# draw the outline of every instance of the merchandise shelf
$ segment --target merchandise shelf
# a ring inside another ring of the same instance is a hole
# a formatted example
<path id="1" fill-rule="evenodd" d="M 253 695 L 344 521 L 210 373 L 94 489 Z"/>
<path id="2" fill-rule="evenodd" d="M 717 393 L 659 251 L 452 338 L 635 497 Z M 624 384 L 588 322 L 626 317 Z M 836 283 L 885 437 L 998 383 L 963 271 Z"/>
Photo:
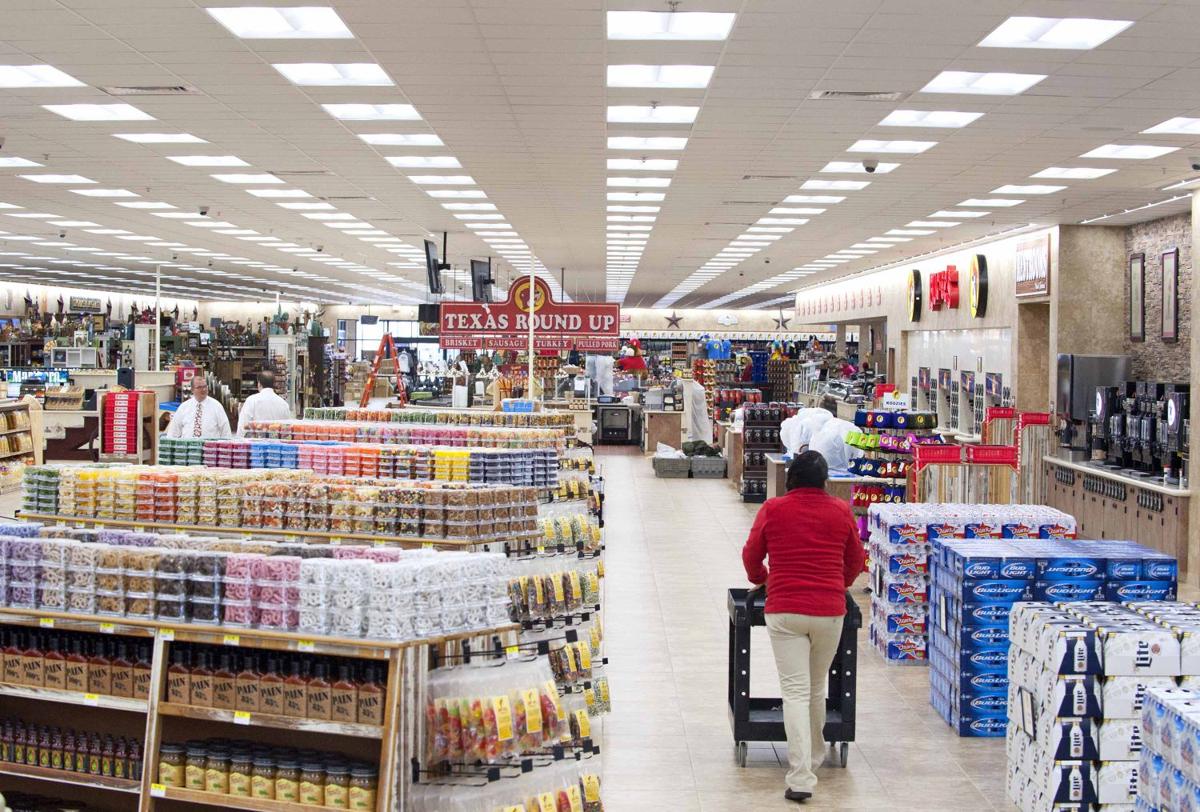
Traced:
<path id="1" fill-rule="evenodd" d="M 91 789 L 98 789 L 137 794 L 140 789 L 140 782 L 129 779 L 122 779 L 99 775 L 77 773 L 9 762 L 0 762 L 0 775 L 4 775 L 45 781 Z"/>
<path id="2" fill-rule="evenodd" d="M 273 800 L 241 797 L 164 786 L 152 783 L 150 791 L 152 797 L 216 807 L 223 807 L 254 812 L 327 812 L 328 807 Z"/>
<path id="3" fill-rule="evenodd" d="M 158 704 L 157 710 L 160 715 L 259 727 L 310 732 L 361 738 L 378 739 L 383 738 L 384 728 L 378 725 L 351 723 L 342 723 L 256 712 L 247 712 L 213 708 L 197 707 L 180 704 L 163 702 Z"/>
<path id="4" fill-rule="evenodd" d="M 47 688 L 6 683 L 0 683 L 0 696 L 44 701 L 141 713 L 146 713 L 149 704 L 144 700 Z"/>
<path id="5" fill-rule="evenodd" d="M 250 528 L 239 526 L 194 525 L 162 522 L 121 520 L 96 517 L 17 512 L 18 519 L 63 524 L 73 524 L 77 527 L 98 526 L 127 527 L 139 532 L 148 529 L 188 530 L 197 532 L 247 536 L 289 536 L 338 544 L 343 540 L 360 541 L 406 547 L 434 548 L 438 547 L 457 548 L 471 547 L 493 543 L 498 540 L 434 539 L 424 537 L 390 536 L 343 532 L 314 531 L 274 528 Z"/>

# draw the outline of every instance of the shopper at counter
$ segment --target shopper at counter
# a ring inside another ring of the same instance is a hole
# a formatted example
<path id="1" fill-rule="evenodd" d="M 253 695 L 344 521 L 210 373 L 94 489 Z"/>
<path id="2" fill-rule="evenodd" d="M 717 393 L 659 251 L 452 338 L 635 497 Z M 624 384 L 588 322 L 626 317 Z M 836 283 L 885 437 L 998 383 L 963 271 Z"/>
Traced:
<path id="1" fill-rule="evenodd" d="M 292 410 L 286 401 L 275 392 L 276 381 L 274 373 L 268 370 L 262 370 L 256 378 L 260 390 L 246 399 L 238 413 L 238 428 L 236 434 L 240 437 L 245 436 L 245 429 L 251 422 L 270 420 L 287 420 L 293 417 Z"/>
<path id="2" fill-rule="evenodd" d="M 742 554 L 748 580 L 757 585 L 767 584 L 765 615 L 780 678 L 790 766 L 785 797 L 800 803 L 811 797 L 817 785 L 815 770 L 823 762 L 827 676 L 841 637 L 847 589 L 863 571 L 866 556 L 849 504 L 825 493 L 828 468 L 824 458 L 814 450 L 799 454 L 788 468 L 786 495 L 766 501 L 760 508 Z M 764 565 L 764 558 L 769 559 L 769 571 Z"/>
<path id="3" fill-rule="evenodd" d="M 228 417 L 222 405 L 214 399 L 208 397 L 207 381 L 198 374 L 192 381 L 192 396 L 179 405 L 166 430 L 166 436 L 173 438 L 204 438 L 223 439 L 230 438 L 232 434 Z"/>

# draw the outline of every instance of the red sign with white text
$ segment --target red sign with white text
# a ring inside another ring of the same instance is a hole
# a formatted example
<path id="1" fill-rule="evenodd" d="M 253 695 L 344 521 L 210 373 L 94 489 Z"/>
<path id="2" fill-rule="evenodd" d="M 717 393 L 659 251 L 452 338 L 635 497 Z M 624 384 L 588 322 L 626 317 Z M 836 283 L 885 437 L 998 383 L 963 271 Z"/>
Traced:
<path id="1" fill-rule="evenodd" d="M 620 305 L 604 303 L 560 303 L 553 300 L 550 289 L 543 279 L 534 277 L 532 287 L 527 276 L 512 285 L 506 301 L 493 303 L 459 302 L 443 302 L 440 307 L 440 346 L 447 348 L 464 348 L 464 342 L 474 342 L 470 347 L 478 348 L 485 344 L 492 349 L 527 349 L 532 295 L 532 317 L 536 349 L 566 349 L 590 341 L 604 341 L 594 349 L 616 349 L 619 343 Z"/>

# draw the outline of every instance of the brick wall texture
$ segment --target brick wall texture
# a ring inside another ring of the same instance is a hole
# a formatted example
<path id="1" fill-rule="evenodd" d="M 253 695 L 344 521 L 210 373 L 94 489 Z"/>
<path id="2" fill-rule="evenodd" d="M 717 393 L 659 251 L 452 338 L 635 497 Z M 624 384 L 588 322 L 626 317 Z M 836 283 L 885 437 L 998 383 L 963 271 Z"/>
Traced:
<path id="1" fill-rule="evenodd" d="M 1182 214 L 1130 226 L 1126 230 L 1125 242 L 1128 255 L 1145 253 L 1145 312 L 1146 338 L 1144 342 L 1128 342 L 1133 378 L 1141 380 L 1170 381 L 1188 381 L 1190 372 L 1189 354 L 1191 326 L 1191 289 L 1193 274 L 1190 214 Z M 1175 247 L 1179 248 L 1179 277 L 1178 298 L 1179 330 L 1177 343 L 1164 343 L 1161 339 L 1162 287 L 1162 253 Z M 1122 274 L 1126 314 L 1129 308 L 1128 267 Z M 1120 327 L 1128 336 L 1128 321 Z"/>

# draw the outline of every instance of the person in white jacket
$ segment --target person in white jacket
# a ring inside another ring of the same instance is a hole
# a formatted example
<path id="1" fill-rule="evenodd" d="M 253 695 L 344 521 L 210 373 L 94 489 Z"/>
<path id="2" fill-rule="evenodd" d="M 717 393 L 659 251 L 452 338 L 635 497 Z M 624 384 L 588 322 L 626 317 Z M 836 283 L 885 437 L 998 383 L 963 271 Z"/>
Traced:
<path id="1" fill-rule="evenodd" d="M 293 415 L 287 402 L 275 392 L 275 374 L 268 370 L 262 370 L 257 377 L 259 391 L 246 399 L 239 412 L 238 421 L 237 436 L 245 436 L 246 429 L 252 422 L 259 421 L 291 419 Z"/>
<path id="2" fill-rule="evenodd" d="M 228 417 L 222 405 L 208 396 L 207 382 L 203 376 L 197 375 L 192 382 L 192 396 L 179 405 L 167 427 L 166 436 L 173 438 L 201 438 L 224 439 L 232 436 Z"/>

